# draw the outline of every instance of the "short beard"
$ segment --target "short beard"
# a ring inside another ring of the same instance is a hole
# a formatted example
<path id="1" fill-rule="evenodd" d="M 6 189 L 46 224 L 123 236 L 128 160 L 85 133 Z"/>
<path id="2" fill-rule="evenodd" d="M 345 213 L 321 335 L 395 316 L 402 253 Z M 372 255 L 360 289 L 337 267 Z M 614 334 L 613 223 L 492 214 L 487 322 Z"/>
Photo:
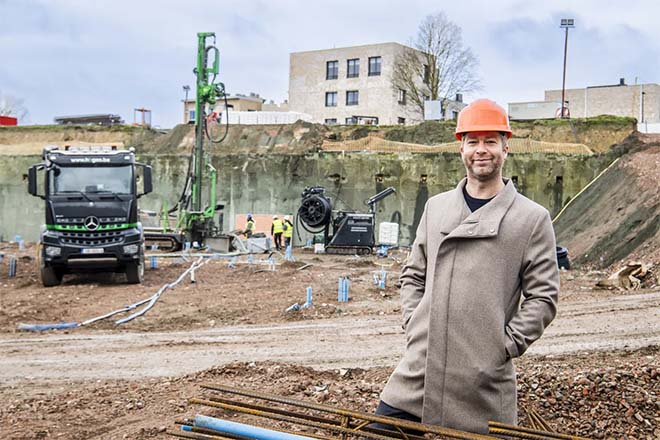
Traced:
<path id="1" fill-rule="evenodd" d="M 493 163 L 493 170 L 485 174 L 481 173 L 476 173 L 473 164 L 465 164 L 467 171 L 469 176 L 481 182 L 487 182 L 493 180 L 499 179 L 501 177 L 501 173 L 503 161 Z"/>

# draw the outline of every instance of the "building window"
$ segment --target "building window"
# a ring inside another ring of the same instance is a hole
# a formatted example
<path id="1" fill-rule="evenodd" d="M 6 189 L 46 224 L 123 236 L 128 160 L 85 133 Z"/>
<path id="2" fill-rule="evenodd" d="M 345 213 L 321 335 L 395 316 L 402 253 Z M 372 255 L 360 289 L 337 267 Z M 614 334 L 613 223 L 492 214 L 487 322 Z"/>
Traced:
<path id="1" fill-rule="evenodd" d="M 195 110 L 189 110 L 188 117 L 188 121 L 190 122 L 195 121 Z"/>
<path id="2" fill-rule="evenodd" d="M 381 75 L 381 62 L 382 58 L 380 56 L 378 57 L 370 57 L 369 59 L 369 63 L 368 76 L 377 76 Z"/>
<path id="3" fill-rule="evenodd" d="M 452 111 L 452 118 L 453 120 L 457 120 L 458 118 L 459 112 L 457 111 Z"/>
<path id="4" fill-rule="evenodd" d="M 335 125 L 337 124 L 337 120 L 336 118 L 333 118 L 329 119 L 325 119 L 324 123 L 327 125 Z"/>
<path id="5" fill-rule="evenodd" d="M 346 104 L 347 106 L 354 105 L 358 105 L 359 103 L 359 91 L 347 91 L 346 94 Z"/>
<path id="6" fill-rule="evenodd" d="M 347 78 L 351 78 L 358 77 L 359 75 L 359 59 L 349 59 L 347 62 Z"/>
<path id="7" fill-rule="evenodd" d="M 406 105 L 406 91 L 402 89 L 399 89 L 398 94 L 398 104 L 405 105 Z"/>
<path id="8" fill-rule="evenodd" d="M 430 80 L 430 70 L 429 65 L 426 64 L 422 67 L 424 68 L 423 73 L 423 81 L 425 84 L 429 84 Z"/>
<path id="9" fill-rule="evenodd" d="M 349 117 L 345 119 L 345 124 L 348 125 L 353 125 L 357 124 L 357 118 L 355 117 Z"/>
<path id="10" fill-rule="evenodd" d="M 338 61 L 328 61 L 326 64 L 326 78 L 327 80 L 336 79 L 338 78 Z"/>
<path id="11" fill-rule="evenodd" d="M 406 119 L 402 117 L 398 117 L 397 120 L 397 124 L 401 125 L 405 125 Z"/>
<path id="12" fill-rule="evenodd" d="M 328 107 L 333 107 L 337 106 L 337 92 L 326 92 L 325 97 L 325 106 Z"/>

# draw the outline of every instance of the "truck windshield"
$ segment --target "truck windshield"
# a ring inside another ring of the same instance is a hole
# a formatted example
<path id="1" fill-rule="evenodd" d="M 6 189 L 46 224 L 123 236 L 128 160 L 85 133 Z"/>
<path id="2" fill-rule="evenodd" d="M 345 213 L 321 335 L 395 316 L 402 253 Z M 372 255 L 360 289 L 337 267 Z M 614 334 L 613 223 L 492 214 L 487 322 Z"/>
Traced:
<path id="1" fill-rule="evenodd" d="M 132 166 L 115 166 L 109 167 L 61 167 L 56 171 L 54 170 L 50 172 L 50 194 L 81 193 L 91 194 L 98 193 L 132 194 Z"/>

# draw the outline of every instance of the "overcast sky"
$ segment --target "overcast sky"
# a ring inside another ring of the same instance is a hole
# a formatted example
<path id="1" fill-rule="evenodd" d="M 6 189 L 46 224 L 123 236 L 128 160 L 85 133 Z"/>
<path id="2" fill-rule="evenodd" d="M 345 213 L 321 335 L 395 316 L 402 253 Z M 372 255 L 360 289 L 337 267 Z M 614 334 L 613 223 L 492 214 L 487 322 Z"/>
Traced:
<path id="1" fill-rule="evenodd" d="M 559 26 L 560 18 L 575 18 L 576 28 L 569 30 L 567 88 L 617 83 L 621 76 L 628 82 L 660 83 L 660 2 L 655 0 L 610 2 L 591 0 L 552 1 L 476 0 L 449 1 L 293 0 L 284 1 L 168 0 L 0 0 L 0 92 L 22 99 L 30 114 L 26 123 L 52 123 L 54 116 L 96 113 L 118 113 L 130 124 L 135 107 L 151 108 L 153 125 L 169 128 L 181 122 L 182 85 L 195 85 L 192 70 L 196 61 L 197 31 L 215 32 L 221 56 L 221 79 L 231 94 L 255 92 L 277 102 L 287 99 L 289 52 L 388 42 L 408 43 L 424 16 L 442 11 L 462 28 L 464 43 L 471 48 L 480 61 L 478 73 L 484 90 L 466 96 L 466 100 L 484 96 L 505 105 L 509 102 L 543 100 L 544 89 L 561 89 L 564 35 Z"/>

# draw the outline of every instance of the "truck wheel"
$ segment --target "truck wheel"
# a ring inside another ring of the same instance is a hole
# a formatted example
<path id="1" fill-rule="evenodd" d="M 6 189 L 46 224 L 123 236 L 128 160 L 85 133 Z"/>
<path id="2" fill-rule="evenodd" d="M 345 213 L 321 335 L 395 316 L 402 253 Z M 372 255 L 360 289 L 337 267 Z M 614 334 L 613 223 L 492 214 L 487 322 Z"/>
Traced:
<path id="1" fill-rule="evenodd" d="M 138 263 L 132 263 L 127 266 L 125 271 L 128 284 L 139 284 L 143 282 L 144 276 L 144 271 L 145 267 L 143 258 L 142 257 Z"/>
<path id="2" fill-rule="evenodd" d="M 62 280 L 63 276 L 62 272 L 52 267 L 42 267 L 40 270 L 40 276 L 42 283 L 44 287 L 50 287 L 60 285 Z"/>
<path id="3" fill-rule="evenodd" d="M 43 246 L 40 242 L 37 248 L 37 260 L 39 277 L 44 287 L 51 287 L 55 286 L 60 285 L 63 277 L 63 272 L 52 267 L 46 266 L 43 260 L 43 256 L 42 251 Z"/>

